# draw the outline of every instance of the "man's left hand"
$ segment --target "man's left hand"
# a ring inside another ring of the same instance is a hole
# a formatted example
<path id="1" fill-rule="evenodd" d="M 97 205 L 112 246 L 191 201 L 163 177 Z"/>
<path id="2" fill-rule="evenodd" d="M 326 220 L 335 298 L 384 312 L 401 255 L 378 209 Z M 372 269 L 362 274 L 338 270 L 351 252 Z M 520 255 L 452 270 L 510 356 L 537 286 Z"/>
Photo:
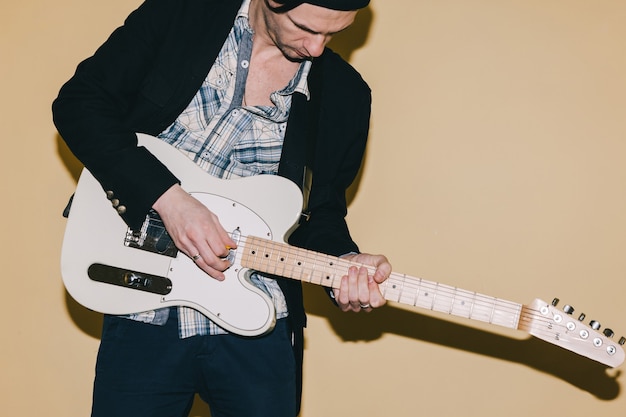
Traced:
<path id="1" fill-rule="evenodd" d="M 353 312 L 366 311 L 368 312 L 375 308 L 381 307 L 386 301 L 380 291 L 379 285 L 387 279 L 391 274 L 392 268 L 386 257 L 382 255 L 374 255 L 362 253 L 343 256 L 342 259 L 346 259 L 352 262 L 364 265 L 375 267 L 374 273 L 370 275 L 369 270 L 366 266 L 351 266 L 347 274 L 342 277 L 340 288 L 333 290 L 335 300 L 342 311 L 355 311 Z"/>

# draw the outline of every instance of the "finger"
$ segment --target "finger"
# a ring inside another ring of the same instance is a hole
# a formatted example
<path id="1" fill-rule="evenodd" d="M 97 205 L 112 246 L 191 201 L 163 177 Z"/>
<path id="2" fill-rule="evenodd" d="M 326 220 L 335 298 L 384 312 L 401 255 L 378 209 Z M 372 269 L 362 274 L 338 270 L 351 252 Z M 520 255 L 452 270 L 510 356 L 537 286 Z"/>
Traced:
<path id="1" fill-rule="evenodd" d="M 348 286 L 347 290 L 349 303 L 353 311 L 360 311 L 361 300 L 360 299 L 360 282 L 363 278 L 363 277 L 359 268 L 353 266 L 349 268 L 348 275 Z"/>
<path id="2" fill-rule="evenodd" d="M 337 295 L 336 299 L 339 305 L 344 306 L 349 304 L 349 290 L 348 279 L 349 281 L 348 275 L 344 275 L 341 279 L 340 286 L 339 290 L 337 291 Z"/>
<path id="3" fill-rule="evenodd" d="M 198 244 L 193 247 L 197 248 L 187 252 L 194 263 L 204 271 L 213 277 L 220 280 L 224 278 L 223 272 L 231 266 L 229 260 L 218 256 L 212 251 L 208 244 L 202 246 Z"/>
<path id="4" fill-rule="evenodd" d="M 370 281 L 368 268 L 364 267 L 360 267 L 358 271 L 357 286 L 358 296 L 358 300 L 360 309 L 366 309 L 370 307 L 370 290 L 369 281 Z"/>
<path id="5" fill-rule="evenodd" d="M 388 260 L 384 255 L 374 255 L 363 253 L 355 255 L 352 259 L 355 261 L 365 265 L 369 265 L 375 267 L 376 269 L 372 277 L 376 282 L 380 284 L 386 280 L 390 276 L 392 269 L 391 265 Z"/>
<path id="6" fill-rule="evenodd" d="M 216 256 L 220 258 L 224 258 L 228 255 L 230 250 L 236 247 L 234 242 L 229 238 L 227 239 L 222 239 L 209 241 L 207 242 L 211 250 Z"/>
<path id="7" fill-rule="evenodd" d="M 350 285 L 349 284 L 349 275 L 344 275 L 341 279 L 340 284 L 340 288 L 334 292 L 336 296 L 335 299 L 340 309 L 345 312 L 353 310 L 353 306 L 350 304 L 349 289 Z"/>
<path id="8" fill-rule="evenodd" d="M 379 287 L 378 283 L 371 279 L 368 283 L 369 288 L 370 302 L 372 308 L 377 308 L 383 306 L 386 302 L 386 300 L 380 291 L 380 287 Z"/>
<path id="9" fill-rule="evenodd" d="M 215 226 L 208 231 L 207 241 L 211 247 L 211 250 L 219 257 L 223 257 L 227 256 L 230 250 L 236 248 L 237 246 L 236 242 L 231 238 L 231 234 L 224 229 L 216 215 L 211 212 L 211 216 Z"/>
<path id="10" fill-rule="evenodd" d="M 225 278 L 223 271 L 227 269 L 231 264 L 227 261 L 213 256 L 213 261 L 207 262 L 202 254 L 197 254 L 199 255 L 192 256 L 192 259 L 197 266 L 211 277 L 220 281 L 224 280 Z"/>
<path id="11" fill-rule="evenodd" d="M 376 283 L 380 284 L 390 277 L 392 271 L 392 267 L 385 257 L 382 262 L 378 264 L 372 278 Z"/>

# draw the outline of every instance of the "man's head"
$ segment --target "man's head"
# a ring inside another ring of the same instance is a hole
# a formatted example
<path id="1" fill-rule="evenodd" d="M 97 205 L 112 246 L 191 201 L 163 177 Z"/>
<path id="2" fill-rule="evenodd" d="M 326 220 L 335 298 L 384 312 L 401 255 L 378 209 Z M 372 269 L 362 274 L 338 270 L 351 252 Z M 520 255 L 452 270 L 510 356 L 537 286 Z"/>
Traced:
<path id="1" fill-rule="evenodd" d="M 357 10 L 368 5 L 369 0 L 262 0 L 265 7 L 261 10 L 263 22 L 263 32 L 283 54 L 288 59 L 295 62 L 320 56 L 333 35 L 347 28 L 353 23 Z"/>

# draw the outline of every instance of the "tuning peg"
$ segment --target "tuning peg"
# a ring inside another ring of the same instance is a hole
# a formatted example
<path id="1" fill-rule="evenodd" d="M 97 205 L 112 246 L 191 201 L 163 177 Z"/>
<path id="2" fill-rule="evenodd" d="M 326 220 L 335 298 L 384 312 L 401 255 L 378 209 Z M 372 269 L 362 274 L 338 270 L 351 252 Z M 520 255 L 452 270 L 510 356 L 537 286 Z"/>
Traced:
<path id="1" fill-rule="evenodd" d="M 586 317 L 585 313 L 581 313 L 578 318 L 578 320 L 582 322 Z"/>
<path id="2" fill-rule="evenodd" d="M 614 332 L 609 328 L 605 328 L 603 332 L 603 333 L 606 337 L 611 338 L 614 336 Z"/>
<path id="3" fill-rule="evenodd" d="M 552 306 L 556 307 L 558 304 L 560 300 L 558 298 L 554 298 L 552 301 Z"/>
<path id="4" fill-rule="evenodd" d="M 618 343 L 621 345 L 624 345 L 626 342 L 626 337 L 624 337 L 622 336 L 619 341 Z"/>
<path id="5" fill-rule="evenodd" d="M 572 306 L 568 305 L 565 305 L 563 308 L 563 310 L 566 314 L 571 315 L 575 310 Z"/>
<path id="6" fill-rule="evenodd" d="M 601 328 L 601 324 L 598 322 L 594 320 L 591 320 L 590 323 L 591 328 L 594 330 L 599 330 Z"/>

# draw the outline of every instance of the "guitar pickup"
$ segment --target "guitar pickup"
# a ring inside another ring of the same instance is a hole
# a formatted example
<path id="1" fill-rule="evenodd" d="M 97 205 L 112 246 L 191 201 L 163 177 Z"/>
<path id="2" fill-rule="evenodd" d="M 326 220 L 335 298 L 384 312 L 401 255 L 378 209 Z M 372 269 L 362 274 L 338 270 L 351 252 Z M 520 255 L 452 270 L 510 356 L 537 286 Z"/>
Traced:
<path id="1" fill-rule="evenodd" d="M 170 293 L 172 288 L 172 282 L 168 278 L 140 272 L 96 263 L 91 265 L 88 269 L 88 275 L 91 280 L 104 283 L 141 291 L 162 295 L 166 295 Z"/>
<path id="2" fill-rule="evenodd" d="M 151 209 L 147 215 L 141 229 L 136 231 L 128 228 L 124 241 L 125 246 L 139 249 L 150 252 L 175 258 L 178 254 L 178 250 L 167 232 L 163 223 L 157 212 Z"/>

